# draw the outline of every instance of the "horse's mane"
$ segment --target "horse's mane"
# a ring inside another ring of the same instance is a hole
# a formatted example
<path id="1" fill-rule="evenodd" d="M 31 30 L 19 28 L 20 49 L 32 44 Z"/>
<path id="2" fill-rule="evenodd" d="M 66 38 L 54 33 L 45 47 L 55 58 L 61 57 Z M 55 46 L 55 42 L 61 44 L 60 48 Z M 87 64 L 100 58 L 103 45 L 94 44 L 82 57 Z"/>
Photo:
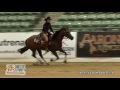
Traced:
<path id="1" fill-rule="evenodd" d="M 60 29 L 60 30 L 55 32 L 54 35 L 53 35 L 51 40 L 55 40 L 56 38 L 59 34 L 64 28 Z"/>

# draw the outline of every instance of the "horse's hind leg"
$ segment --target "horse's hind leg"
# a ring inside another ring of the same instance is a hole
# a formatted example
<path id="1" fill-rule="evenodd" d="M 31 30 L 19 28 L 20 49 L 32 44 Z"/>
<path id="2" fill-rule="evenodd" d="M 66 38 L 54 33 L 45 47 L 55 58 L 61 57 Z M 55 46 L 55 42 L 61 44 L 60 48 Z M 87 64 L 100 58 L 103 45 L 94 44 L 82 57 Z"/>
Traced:
<path id="1" fill-rule="evenodd" d="M 51 61 L 57 61 L 59 58 L 56 52 L 57 51 L 50 51 L 58 58 L 55 60 L 51 59 Z"/>
<path id="2" fill-rule="evenodd" d="M 32 50 L 32 55 L 35 59 L 36 57 L 36 50 Z"/>
<path id="3" fill-rule="evenodd" d="M 49 63 L 43 58 L 42 51 L 41 50 L 37 50 L 40 56 L 47 65 L 49 65 Z"/>
<path id="4" fill-rule="evenodd" d="M 32 50 L 32 56 L 36 59 L 38 59 L 36 60 L 42 64 L 44 63 L 36 57 L 36 50 Z"/>
<path id="5" fill-rule="evenodd" d="M 64 63 L 67 63 L 67 53 L 61 48 L 60 52 L 66 53 L 65 54 L 65 58 Z"/>

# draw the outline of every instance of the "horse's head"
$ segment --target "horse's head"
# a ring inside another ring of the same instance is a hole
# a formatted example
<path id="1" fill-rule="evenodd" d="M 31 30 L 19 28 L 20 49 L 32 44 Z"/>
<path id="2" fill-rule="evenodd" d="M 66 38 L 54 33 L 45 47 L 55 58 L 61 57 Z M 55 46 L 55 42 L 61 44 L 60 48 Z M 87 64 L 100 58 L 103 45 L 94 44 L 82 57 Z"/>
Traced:
<path id="1" fill-rule="evenodd" d="M 69 39 L 73 40 L 74 38 L 71 34 L 69 30 L 69 28 L 63 28 L 63 30 L 62 30 L 65 37 L 69 38 Z"/>

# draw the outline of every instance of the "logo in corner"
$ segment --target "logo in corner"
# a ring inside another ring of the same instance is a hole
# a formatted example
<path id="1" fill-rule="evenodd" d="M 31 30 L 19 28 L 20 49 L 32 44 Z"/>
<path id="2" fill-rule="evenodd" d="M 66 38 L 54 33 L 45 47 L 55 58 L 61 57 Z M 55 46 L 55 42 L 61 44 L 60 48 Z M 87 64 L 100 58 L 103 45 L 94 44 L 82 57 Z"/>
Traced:
<path id="1" fill-rule="evenodd" d="M 5 75 L 26 75 L 26 65 L 24 64 L 7 64 L 6 67 Z"/>

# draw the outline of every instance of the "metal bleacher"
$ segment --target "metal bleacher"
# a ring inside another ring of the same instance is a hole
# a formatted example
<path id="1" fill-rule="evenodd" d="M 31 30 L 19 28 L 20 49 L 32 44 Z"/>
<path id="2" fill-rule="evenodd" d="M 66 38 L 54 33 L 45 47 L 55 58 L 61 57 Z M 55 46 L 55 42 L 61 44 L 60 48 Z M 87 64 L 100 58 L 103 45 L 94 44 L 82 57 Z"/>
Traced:
<path id="1" fill-rule="evenodd" d="M 114 31 L 114 29 L 116 30 L 117 28 L 119 32 L 120 24 L 120 12 L 65 12 L 59 19 L 55 24 L 54 22 L 53 26 L 56 28 L 64 27 L 68 27 L 78 29 L 75 31 L 79 30 L 88 31 L 92 30 L 90 31 L 96 31 L 96 29 L 108 28 L 108 30 Z"/>
<path id="2" fill-rule="evenodd" d="M 70 29 L 70 30 L 78 32 L 79 31 L 101 31 L 101 29 L 103 29 L 107 28 L 108 31 L 120 31 L 120 12 L 64 12 L 59 18 L 58 16 L 58 20 L 51 24 L 55 30 L 57 30 L 63 27 L 69 27 Z M 33 31 L 34 33 L 37 23 L 39 26 L 39 22 L 41 21 L 41 18 L 45 18 L 46 13 L 44 12 L 0 12 L 0 32 L 26 32 Z M 53 19 L 54 21 L 54 17 L 52 17 Z"/>
<path id="3" fill-rule="evenodd" d="M 7 31 L 13 32 L 11 31 L 16 32 L 22 32 L 32 30 L 30 29 L 34 28 L 34 26 L 39 20 L 41 15 L 43 15 L 43 13 L 41 12 L 0 12 L 0 32 L 9 32 Z"/>

